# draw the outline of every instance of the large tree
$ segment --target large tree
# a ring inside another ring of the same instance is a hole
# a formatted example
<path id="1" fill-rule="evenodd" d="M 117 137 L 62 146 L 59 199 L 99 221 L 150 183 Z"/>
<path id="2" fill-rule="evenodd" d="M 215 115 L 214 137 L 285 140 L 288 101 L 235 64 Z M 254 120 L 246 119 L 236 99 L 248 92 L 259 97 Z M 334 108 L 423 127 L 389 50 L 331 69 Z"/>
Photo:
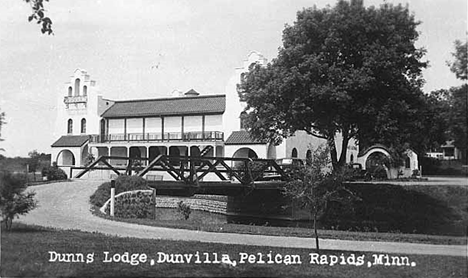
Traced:
<path id="1" fill-rule="evenodd" d="M 41 31 L 43 34 L 47 34 L 49 35 L 53 34 L 52 25 L 52 20 L 48 17 L 46 15 L 46 11 L 44 8 L 44 2 L 48 2 L 50 0 L 22 0 L 31 5 L 32 14 L 28 17 L 28 21 L 30 21 L 30 22 L 34 20 L 36 23 L 41 25 Z"/>
<path id="2" fill-rule="evenodd" d="M 456 50 L 452 54 L 455 59 L 453 62 L 449 62 L 449 65 L 452 72 L 455 73 L 456 77 L 465 82 L 462 86 L 450 88 L 447 92 L 447 102 L 449 103 L 448 108 L 445 112 L 444 115 L 447 120 L 447 131 L 449 138 L 453 140 L 454 145 L 462 151 L 462 158 L 464 163 L 468 163 L 468 152 L 467 154 L 468 144 L 468 86 L 467 82 L 468 78 L 468 50 L 467 41 L 463 42 L 457 39 L 454 44 Z"/>
<path id="3" fill-rule="evenodd" d="M 464 163 L 468 163 L 468 153 L 467 155 L 468 144 L 468 84 L 461 85 L 463 86 L 450 89 L 451 93 L 451 107 L 449 117 L 450 122 L 449 127 L 449 135 L 454 141 L 454 145 L 462 151 L 463 155 Z"/>
<path id="4" fill-rule="evenodd" d="M 0 112 L 0 140 L 2 140 L 1 137 L 1 133 L 2 125 L 5 124 L 4 118 L 5 120 L 5 114 L 4 112 Z"/>
<path id="5" fill-rule="evenodd" d="M 278 57 L 266 66 L 252 65 L 248 74 L 244 75 L 238 88 L 240 98 L 246 102 L 247 126 L 253 137 L 270 140 L 276 143 L 300 130 L 317 137 L 327 140 L 334 170 L 340 169 L 345 163 L 347 147 L 350 139 L 355 138 L 364 146 L 383 138 L 401 146 L 403 142 L 401 126 L 406 125 L 417 113 L 417 109 L 421 104 L 421 70 L 427 65 L 422 60 L 425 50 L 416 48 L 414 44 L 418 37 L 417 27 L 419 23 L 410 12 L 408 8 L 400 5 L 384 4 L 379 7 L 365 7 L 362 0 L 348 1 L 339 1 L 334 7 L 305 9 L 297 13 L 297 20 L 292 26 L 287 25 L 283 33 L 283 47 L 279 49 Z M 339 132 L 343 137 L 340 156 L 338 156 L 335 137 Z"/>
<path id="6" fill-rule="evenodd" d="M 455 61 L 449 63 L 451 71 L 455 73 L 457 77 L 458 78 L 466 81 L 468 78 L 468 49 L 467 42 L 466 40 L 463 44 L 460 40 L 456 40 L 454 44 L 455 48 L 455 52 L 452 53 L 452 55 L 455 59 Z"/>
<path id="7" fill-rule="evenodd" d="M 0 112 L 0 142 L 3 141 L 1 133 L 2 127 L 6 122 L 4 121 L 5 117 L 5 113 L 4 112 Z M 0 151 L 6 151 L 2 148 L 0 148 Z"/>

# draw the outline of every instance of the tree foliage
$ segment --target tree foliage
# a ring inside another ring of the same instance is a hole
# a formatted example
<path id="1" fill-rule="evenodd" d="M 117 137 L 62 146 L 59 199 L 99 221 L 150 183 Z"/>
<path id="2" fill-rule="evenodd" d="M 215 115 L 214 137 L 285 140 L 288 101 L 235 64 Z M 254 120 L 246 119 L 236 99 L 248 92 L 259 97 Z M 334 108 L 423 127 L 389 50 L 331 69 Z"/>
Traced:
<path id="1" fill-rule="evenodd" d="M 468 85 L 465 84 L 460 87 L 452 88 L 450 89 L 451 93 L 450 110 L 448 118 L 450 123 L 449 126 L 449 135 L 454 141 L 454 146 L 466 152 L 468 146 L 468 142 L 467 138 L 468 134 L 468 114 Z"/>
<path id="2" fill-rule="evenodd" d="M 29 158 L 28 161 L 29 168 L 29 172 L 36 172 L 37 168 L 38 164 L 39 166 L 39 161 L 41 157 L 41 155 L 37 150 L 33 150 L 28 153 Z"/>
<path id="3" fill-rule="evenodd" d="M 31 5 L 32 13 L 28 18 L 29 23 L 30 22 L 34 20 L 36 23 L 41 25 L 41 31 L 43 34 L 47 34 L 49 35 L 53 34 L 52 25 L 52 21 L 50 18 L 45 15 L 46 10 L 44 8 L 44 1 L 47 2 L 50 0 L 23 0 L 27 3 Z"/>
<path id="4" fill-rule="evenodd" d="M 333 168 L 338 169 L 345 164 L 347 145 L 351 138 L 357 139 L 361 146 L 373 144 L 385 138 L 395 144 L 402 145 L 407 138 L 402 131 L 406 132 L 411 129 L 408 125 L 408 119 L 413 119 L 422 103 L 422 93 L 420 88 L 423 82 L 421 75 L 422 68 L 426 67 L 426 63 L 421 61 L 425 51 L 414 46 L 419 34 L 416 30 L 418 23 L 407 7 L 385 3 L 378 8 L 372 7 L 366 8 L 361 0 L 354 0 L 350 2 L 340 0 L 335 6 L 322 9 L 310 8 L 298 12 L 296 22 L 283 30 L 283 47 L 279 49 L 278 57 L 266 66 L 252 65 L 248 74 L 244 75 L 238 88 L 240 99 L 246 102 L 246 124 L 253 137 L 260 139 L 268 139 L 276 143 L 300 130 L 317 137 L 326 139 L 329 147 Z M 339 132 L 343 137 L 341 154 L 338 158 L 335 137 Z"/>
<path id="5" fill-rule="evenodd" d="M 1 139 L 1 134 L 2 126 L 6 123 L 5 120 L 5 114 L 4 112 L 0 112 L 0 141 L 4 139 Z"/>
<path id="6" fill-rule="evenodd" d="M 325 213 L 328 207 L 331 202 L 337 202 L 348 205 L 352 203 L 356 198 L 353 193 L 345 188 L 343 184 L 344 176 L 333 171 L 330 167 L 329 149 L 321 144 L 313 153 L 305 168 L 300 168 L 295 174 L 292 181 L 288 182 L 284 188 L 283 193 L 287 196 L 291 197 L 300 207 L 308 209 L 313 217 L 313 223 L 316 240 L 316 248 L 319 249 L 319 244 L 317 228 L 317 222 L 321 215 Z"/>
<path id="7" fill-rule="evenodd" d="M 24 176 L 20 175 L 11 174 L 10 172 L 0 172 L 0 207 L 2 214 L 2 219 L 6 224 L 7 231 L 11 229 L 13 219 L 18 216 L 26 214 L 37 206 L 37 201 L 34 200 L 35 192 L 24 192 L 27 188 L 26 178 Z"/>
<path id="8" fill-rule="evenodd" d="M 458 79 L 465 81 L 465 84 L 459 87 L 454 87 L 449 90 L 449 96 L 448 125 L 448 136 L 454 140 L 454 146 L 462 150 L 464 163 L 468 163 L 468 155 L 467 151 L 468 147 L 468 143 L 467 139 L 468 133 L 468 117 L 467 113 L 468 109 L 468 85 L 466 82 L 468 79 L 468 51 L 467 40 L 463 43 L 459 40 L 455 40 L 455 52 L 451 54 L 455 57 L 455 61 L 450 64 L 449 63 L 451 71 L 455 73 Z"/>
<path id="9" fill-rule="evenodd" d="M 467 42 L 466 40 L 463 44 L 461 40 L 456 40 L 454 43 L 455 48 L 455 52 L 452 53 L 452 55 L 455 59 L 456 60 L 450 63 L 449 61 L 449 64 L 451 71 L 455 73 L 457 78 L 463 80 L 467 80 L 468 78 L 468 49 Z"/>
<path id="10" fill-rule="evenodd" d="M 4 112 L 0 112 L 0 142 L 3 141 L 1 132 L 2 130 L 2 126 L 6 123 L 5 120 L 5 114 Z M 6 151 L 2 148 L 0 148 L 0 151 Z"/>
<path id="11" fill-rule="evenodd" d="M 459 87 L 453 87 L 447 90 L 439 90 L 431 93 L 431 96 L 436 95 L 441 96 L 437 105 L 441 107 L 438 112 L 438 116 L 444 119 L 443 124 L 444 124 L 443 129 L 445 141 L 452 141 L 454 146 L 462 151 L 462 159 L 464 159 L 464 163 L 467 163 L 468 156 L 467 153 L 468 142 L 467 138 L 468 134 L 468 85 L 466 84 Z"/>

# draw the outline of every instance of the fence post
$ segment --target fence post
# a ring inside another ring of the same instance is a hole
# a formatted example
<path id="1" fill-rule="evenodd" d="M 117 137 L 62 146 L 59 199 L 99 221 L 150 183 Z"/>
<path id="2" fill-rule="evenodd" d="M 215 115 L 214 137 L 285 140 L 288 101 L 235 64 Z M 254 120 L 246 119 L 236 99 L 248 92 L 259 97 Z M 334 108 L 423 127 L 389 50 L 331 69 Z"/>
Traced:
<path id="1" fill-rule="evenodd" d="M 115 200 L 115 180 L 111 180 L 111 192 L 110 209 L 110 214 L 113 218 L 114 214 Z"/>
<path id="2" fill-rule="evenodd" d="M 153 193 L 152 191 L 153 207 L 153 219 L 156 220 L 156 188 L 154 188 L 152 189 Z"/>

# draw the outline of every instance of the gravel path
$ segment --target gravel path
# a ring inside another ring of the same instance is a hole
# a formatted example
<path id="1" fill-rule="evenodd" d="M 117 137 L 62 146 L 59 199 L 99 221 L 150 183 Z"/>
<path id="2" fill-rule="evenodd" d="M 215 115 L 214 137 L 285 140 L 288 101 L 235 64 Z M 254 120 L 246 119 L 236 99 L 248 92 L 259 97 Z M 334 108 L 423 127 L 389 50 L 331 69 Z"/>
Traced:
<path id="1" fill-rule="evenodd" d="M 93 215 L 90 211 L 89 197 L 103 181 L 76 180 L 69 182 L 49 184 L 31 187 L 37 193 L 36 197 L 40 206 L 25 216 L 21 217 L 19 221 L 28 224 L 64 229 L 73 229 L 90 232 L 99 232 L 104 234 L 125 237 L 193 241 L 262 246 L 288 247 L 293 248 L 315 247 L 315 239 L 309 238 L 270 236 L 224 233 L 217 233 L 178 229 L 155 227 L 119 222 L 103 219 Z M 383 253 L 422 254 L 431 254 L 455 256 L 468 256 L 468 246 L 440 245 L 389 242 L 356 241 L 344 240 L 320 239 L 321 249 L 338 250 L 365 251 Z"/>

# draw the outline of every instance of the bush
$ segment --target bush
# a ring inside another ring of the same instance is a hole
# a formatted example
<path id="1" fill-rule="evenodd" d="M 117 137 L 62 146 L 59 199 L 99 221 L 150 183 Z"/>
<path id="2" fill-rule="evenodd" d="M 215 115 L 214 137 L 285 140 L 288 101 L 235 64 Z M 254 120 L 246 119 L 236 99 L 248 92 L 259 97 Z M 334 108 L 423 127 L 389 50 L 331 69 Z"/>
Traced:
<path id="1" fill-rule="evenodd" d="M 116 198 L 115 203 L 115 207 L 114 216 L 124 218 L 151 218 L 153 215 L 154 208 L 156 204 L 155 203 L 152 197 L 152 193 L 140 192 L 130 192 L 132 193 L 122 195 Z M 110 210 L 110 206 L 107 206 L 106 213 L 109 213 Z"/>
<path id="2" fill-rule="evenodd" d="M 46 167 L 41 170 L 42 176 L 46 176 L 48 180 L 66 180 L 67 178 L 67 176 L 65 172 L 61 169 L 57 167 L 51 166 L 53 167 Z"/>
<path id="3" fill-rule="evenodd" d="M 363 200 L 353 205 L 354 211 L 338 206 L 329 207 L 321 222 L 325 228 L 340 226 L 339 230 L 354 230 L 359 231 L 368 228 L 382 232 L 399 231 L 406 233 L 418 233 L 463 236 L 466 230 L 466 224 L 463 225 L 463 216 L 462 212 L 453 208 L 466 207 L 466 201 L 461 196 L 466 196 L 468 189 L 457 186 L 450 187 L 446 186 L 442 188 L 437 185 L 405 186 L 389 184 L 350 183 L 345 186 Z"/>
<path id="4" fill-rule="evenodd" d="M 183 201 L 179 201 L 181 202 L 178 202 L 178 207 L 177 209 L 179 213 L 183 216 L 185 220 L 188 220 L 190 215 L 192 211 L 190 205 L 185 204 Z"/>
<path id="5" fill-rule="evenodd" d="M 0 172 L 0 207 L 3 221 L 5 221 L 7 230 L 11 229 L 13 219 L 18 216 L 26 214 L 37 206 L 37 201 L 34 200 L 35 193 L 33 192 L 23 193 L 27 188 L 27 178 L 23 175 L 16 175 L 9 172 Z"/>
<path id="6" fill-rule="evenodd" d="M 414 169 L 412 172 L 412 177 L 419 177 L 421 175 L 419 170 L 418 169 Z"/>
<path id="7" fill-rule="evenodd" d="M 441 161 L 435 158 L 427 157 L 422 157 L 419 159 L 419 163 L 423 170 L 423 174 L 426 175 L 434 175 L 439 174 L 439 172 L 441 168 Z"/>
<path id="8" fill-rule="evenodd" d="M 386 169 L 382 166 L 380 165 L 376 167 L 372 171 L 372 176 L 374 179 L 381 180 L 386 180 L 388 178 Z"/>
<path id="9" fill-rule="evenodd" d="M 243 162 L 236 163 L 234 167 L 234 171 L 236 171 L 240 178 L 242 183 L 246 184 L 251 182 L 251 179 L 256 180 L 263 177 L 265 169 L 267 168 L 267 163 L 262 161 L 249 161 L 248 164 L 249 170 L 250 168 L 250 173 L 247 173 L 247 169 L 245 163 Z M 251 178 L 250 180 L 249 174 L 251 174 Z"/>
<path id="10" fill-rule="evenodd" d="M 120 175 L 116 180 L 115 194 L 118 194 L 122 192 L 131 191 L 139 189 L 150 189 L 146 184 L 146 180 L 141 177 L 135 176 L 130 176 Z M 102 207 L 106 201 L 110 198 L 110 189 L 111 185 L 110 182 L 105 182 L 99 186 L 95 193 L 90 197 L 91 204 Z"/>

